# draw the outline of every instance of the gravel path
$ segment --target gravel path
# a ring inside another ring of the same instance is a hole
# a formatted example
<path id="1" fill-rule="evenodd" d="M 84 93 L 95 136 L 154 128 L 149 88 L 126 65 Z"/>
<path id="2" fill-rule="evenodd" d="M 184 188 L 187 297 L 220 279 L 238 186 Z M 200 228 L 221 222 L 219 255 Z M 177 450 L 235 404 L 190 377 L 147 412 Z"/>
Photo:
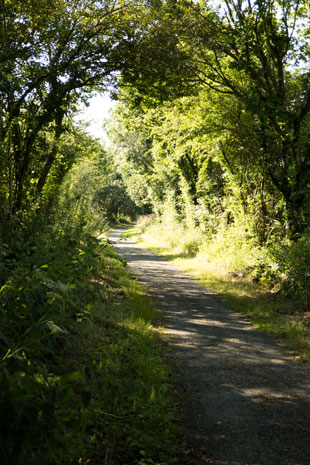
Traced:
<path id="1" fill-rule="evenodd" d="M 232 312 L 210 291 L 166 261 L 129 240 L 120 238 L 124 228 L 111 232 L 110 240 L 114 242 L 119 254 L 127 259 L 128 264 L 138 278 L 147 288 L 156 305 L 163 310 L 163 324 L 169 336 L 168 354 L 175 369 L 182 415 L 182 425 L 185 431 L 187 453 L 180 457 L 178 464 L 247 465 L 310 465 L 310 375 L 302 371 L 300 363 L 274 342 L 258 332 L 242 315 Z"/>

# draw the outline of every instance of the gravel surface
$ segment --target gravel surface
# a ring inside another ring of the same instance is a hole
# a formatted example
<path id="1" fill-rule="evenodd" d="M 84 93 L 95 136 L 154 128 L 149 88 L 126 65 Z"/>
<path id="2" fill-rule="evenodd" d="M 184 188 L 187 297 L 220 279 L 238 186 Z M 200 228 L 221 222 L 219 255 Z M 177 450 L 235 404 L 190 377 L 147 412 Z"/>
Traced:
<path id="1" fill-rule="evenodd" d="M 147 288 L 156 306 L 163 310 L 163 325 L 166 329 L 169 341 L 167 354 L 174 368 L 180 403 L 181 422 L 186 440 L 178 464 L 249 465 L 310 465 L 310 377 L 302 368 L 300 362 L 276 343 L 257 331 L 245 317 L 228 309 L 216 295 L 160 257 L 142 248 L 130 240 L 121 238 L 124 227 L 112 232 L 109 238 L 115 245 L 119 254 L 127 259 L 128 264 L 138 278 Z"/>

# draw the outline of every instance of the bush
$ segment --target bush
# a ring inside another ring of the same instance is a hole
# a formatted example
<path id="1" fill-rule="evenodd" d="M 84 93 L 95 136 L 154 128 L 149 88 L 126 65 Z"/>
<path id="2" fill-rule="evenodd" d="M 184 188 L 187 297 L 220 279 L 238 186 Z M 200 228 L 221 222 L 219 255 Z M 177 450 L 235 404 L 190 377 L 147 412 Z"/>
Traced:
<path id="1" fill-rule="evenodd" d="M 79 449 L 79 441 L 75 442 L 75 452 L 71 448 L 72 434 L 81 433 L 83 402 L 79 402 L 73 410 L 67 400 L 72 393 L 71 382 L 76 381 L 76 376 L 68 377 L 68 369 L 58 363 L 64 356 L 71 359 L 78 355 L 78 350 L 74 346 L 73 332 L 76 321 L 89 299 L 89 293 L 93 292 L 88 281 L 92 273 L 98 253 L 98 245 L 92 237 L 84 236 L 81 231 L 71 226 L 58 224 L 55 228 L 48 228 L 39 236 L 24 244 L 23 252 L 18 256 L 19 250 L 15 249 L 15 254 L 8 254 L 7 248 L 2 255 L 2 286 L 0 290 L 0 348 L 1 354 L 0 375 L 1 396 L 0 405 L 1 428 L 0 453 L 3 464 L 61 463 L 67 456 L 75 455 Z"/>
<path id="2" fill-rule="evenodd" d="M 280 267 L 285 274 L 286 279 L 285 280 L 282 287 L 282 292 L 299 299 L 301 299 L 305 306 L 308 307 L 310 303 L 310 236 L 308 233 L 297 240 L 297 241 L 281 248 L 276 255 L 279 261 Z"/>
<path id="3" fill-rule="evenodd" d="M 98 240 L 77 225 L 59 223 L 44 227 L 20 247 L 16 247 L 21 241 L 16 236 L 10 247 L 3 246 L 1 250 L 0 323 L 0 455 L 2 465 L 52 465 L 102 463 L 107 460 L 112 464 L 134 464 L 144 460 L 166 463 L 170 460 L 171 426 L 173 419 L 166 368 L 159 357 L 158 343 L 147 321 L 154 319 L 155 313 L 137 285 L 128 277 L 123 260 L 119 259 L 104 239 Z"/>
<path id="4" fill-rule="evenodd" d="M 188 227 L 185 220 L 178 216 L 170 198 L 163 212 L 162 216 L 155 216 L 149 217 L 139 222 L 139 231 L 146 239 L 149 244 L 157 248 L 159 244 L 158 237 L 160 237 L 160 245 L 163 247 L 168 247 L 173 249 L 174 253 L 182 254 L 190 256 L 201 255 L 206 258 L 209 262 L 215 263 L 232 271 L 248 269 L 254 267 L 258 260 L 263 261 L 267 259 L 268 253 L 266 249 L 258 246 L 245 220 L 241 217 L 238 223 L 226 224 L 222 221 L 218 226 L 217 232 L 209 234 L 196 227 Z"/>

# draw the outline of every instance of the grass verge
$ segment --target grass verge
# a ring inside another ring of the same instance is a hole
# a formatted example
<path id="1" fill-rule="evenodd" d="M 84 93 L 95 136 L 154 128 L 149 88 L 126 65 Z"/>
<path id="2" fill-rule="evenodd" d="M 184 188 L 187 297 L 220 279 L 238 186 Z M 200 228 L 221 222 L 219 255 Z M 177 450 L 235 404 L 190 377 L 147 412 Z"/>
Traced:
<path id="1" fill-rule="evenodd" d="M 83 324 L 80 341 L 84 341 L 86 353 L 89 340 L 96 347 L 95 368 L 95 384 L 91 384 L 92 394 L 92 406 L 96 412 L 94 420 L 95 440 L 90 449 L 91 463 L 101 463 L 103 450 L 104 450 L 106 463 L 117 464 L 167 464 L 173 462 L 174 410 L 168 378 L 168 368 L 164 363 L 160 354 L 160 342 L 155 328 L 159 314 L 152 305 L 143 288 L 131 276 L 123 261 L 119 259 L 113 250 L 109 249 L 109 253 L 105 258 L 105 271 L 101 278 L 100 286 L 105 285 L 109 297 L 99 305 L 93 305 L 88 317 Z M 92 346 L 89 354 L 91 359 Z M 98 392 L 98 382 L 100 387 Z"/>
<path id="2" fill-rule="evenodd" d="M 152 233 L 152 224 L 149 228 L 145 222 L 136 226 L 126 233 L 144 247 L 149 249 L 175 264 L 178 268 L 187 273 L 215 292 L 233 309 L 248 316 L 251 322 L 256 325 L 259 329 L 277 339 L 277 341 L 290 349 L 305 362 L 310 362 L 310 312 L 305 312 L 301 302 L 283 296 L 271 291 L 267 288 L 255 283 L 251 278 L 231 269 L 226 266 L 224 256 L 222 262 L 213 263 L 208 260 L 208 256 L 198 250 L 193 253 L 184 252 L 179 246 L 171 245 L 170 241 L 165 241 L 165 233 L 164 229 L 158 234 L 158 225 L 154 228 L 155 234 Z M 233 261 L 230 256 L 230 263 Z"/>
<path id="3" fill-rule="evenodd" d="M 124 464 L 166 464 L 173 463 L 174 411 L 168 378 L 169 372 L 160 355 L 161 347 L 155 326 L 159 315 L 152 305 L 144 289 L 132 277 L 122 261 L 116 256 L 115 252 L 110 249 L 102 282 L 109 282 L 108 291 L 109 297 L 101 306 L 94 306 L 90 318 L 83 327 L 84 340 L 96 341 L 101 350 L 101 358 L 103 359 L 104 375 L 97 373 L 96 383 L 102 381 L 102 389 L 96 399 L 98 407 L 97 414 L 102 422 L 102 438 L 105 445 L 106 454 L 111 456 L 111 463 Z M 96 446 L 99 456 L 102 455 L 102 444 L 96 437 Z"/>

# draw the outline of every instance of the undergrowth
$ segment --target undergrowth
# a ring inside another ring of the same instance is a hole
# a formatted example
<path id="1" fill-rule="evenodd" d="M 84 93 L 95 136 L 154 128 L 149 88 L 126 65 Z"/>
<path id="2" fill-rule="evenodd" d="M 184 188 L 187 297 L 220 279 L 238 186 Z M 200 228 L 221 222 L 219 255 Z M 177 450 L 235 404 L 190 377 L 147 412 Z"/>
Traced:
<path id="1" fill-rule="evenodd" d="M 304 238 L 290 247 L 278 243 L 269 249 L 256 246 L 245 228 L 235 225 L 220 229 L 217 234 L 209 236 L 196 229 L 192 230 L 179 221 L 174 220 L 167 223 L 164 218 L 145 217 L 128 234 L 145 247 L 173 262 L 181 269 L 190 274 L 217 293 L 234 309 L 248 316 L 255 325 L 271 335 L 298 354 L 304 362 L 310 360 L 310 314 L 308 310 L 309 289 L 308 282 L 308 248 L 303 245 L 309 242 Z"/>
<path id="2" fill-rule="evenodd" d="M 172 463 L 173 411 L 167 369 L 160 356 L 160 346 L 153 327 L 157 314 L 143 290 L 129 275 L 124 263 L 109 246 L 104 238 L 96 238 L 77 225 L 59 223 L 43 228 L 25 241 L 22 237 L 13 244 L 2 244 L 0 259 L 0 455 L 2 465 L 43 465 L 72 464 L 76 465 L 165 464 Z"/>

